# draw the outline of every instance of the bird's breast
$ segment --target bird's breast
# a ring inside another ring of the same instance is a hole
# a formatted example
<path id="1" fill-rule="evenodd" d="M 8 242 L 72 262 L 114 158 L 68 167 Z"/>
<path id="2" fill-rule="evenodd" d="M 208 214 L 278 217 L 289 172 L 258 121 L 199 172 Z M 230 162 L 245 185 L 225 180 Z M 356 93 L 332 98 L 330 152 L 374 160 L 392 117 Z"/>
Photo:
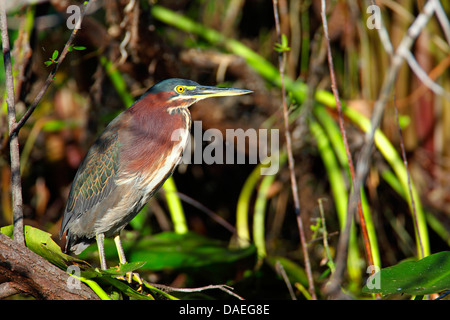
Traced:
<path id="1" fill-rule="evenodd" d="M 120 155 L 122 167 L 119 184 L 129 184 L 135 188 L 139 189 L 145 198 L 150 197 L 164 182 L 173 172 L 176 166 L 179 162 L 190 137 L 190 127 L 191 123 L 189 111 L 186 109 L 178 114 L 170 114 L 166 112 L 151 119 L 147 119 L 148 122 L 143 125 L 146 127 L 138 127 L 132 128 L 124 136 L 121 140 L 122 148 Z M 148 198 L 141 201 L 148 201 Z"/>

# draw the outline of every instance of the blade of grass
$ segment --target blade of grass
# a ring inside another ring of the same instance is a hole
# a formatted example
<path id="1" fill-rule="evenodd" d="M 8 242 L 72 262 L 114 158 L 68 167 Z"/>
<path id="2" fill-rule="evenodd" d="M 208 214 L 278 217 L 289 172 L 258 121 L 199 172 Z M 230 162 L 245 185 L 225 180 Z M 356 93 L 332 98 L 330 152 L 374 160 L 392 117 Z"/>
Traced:
<path id="1" fill-rule="evenodd" d="M 69 275 L 79 280 L 89 286 L 94 292 L 94 293 L 98 295 L 100 299 L 105 300 L 112 300 L 110 296 L 104 291 L 98 283 L 93 280 L 80 276 L 80 277 L 73 274 L 69 273 Z"/>
<path id="2" fill-rule="evenodd" d="M 406 199 L 410 208 L 412 208 L 411 195 L 410 197 L 407 175 L 402 159 L 386 136 L 378 128 L 374 135 L 374 142 L 380 152 L 392 168 L 396 176 L 400 183 Z M 416 245 L 420 253 L 420 249 L 417 237 L 417 232 L 420 232 L 425 256 L 430 255 L 430 246 L 426 222 L 425 214 L 417 191 L 412 180 L 411 183 L 412 197 L 414 200 L 417 214 Z M 365 132 L 371 130 L 371 125 L 370 120 L 355 110 L 348 108 L 344 108 L 345 115 L 362 130 Z"/>
<path id="3" fill-rule="evenodd" d="M 348 197 L 347 188 L 337 160 L 335 156 L 332 148 L 325 132 L 319 124 L 315 121 L 311 120 L 309 124 L 310 130 L 317 142 L 319 151 L 327 173 L 340 224 L 341 230 L 343 229 L 346 223 L 346 212 Z M 350 234 L 349 255 L 347 261 L 348 271 L 352 286 L 356 289 L 361 279 L 361 271 L 359 262 L 360 258 L 358 250 L 356 231 L 352 224 Z"/>
<path id="4" fill-rule="evenodd" d="M 272 83 L 281 88 L 281 78 L 278 69 L 265 59 L 254 51 L 240 42 L 226 37 L 217 31 L 206 27 L 194 21 L 171 10 L 155 4 L 152 8 L 152 14 L 156 19 L 186 32 L 200 36 L 205 39 L 213 45 L 223 46 L 227 50 L 235 54 L 244 58 L 250 66 L 256 70 L 259 74 Z M 307 90 L 307 86 L 303 83 L 298 81 L 296 83 L 286 76 L 285 81 L 286 90 L 291 92 L 295 95 L 295 99 L 302 102 L 306 96 Z"/>
<path id="5" fill-rule="evenodd" d="M 242 248 L 250 245 L 250 231 L 248 222 L 249 216 L 250 201 L 253 193 L 260 178 L 260 170 L 257 165 L 245 181 L 240 193 L 237 204 L 236 217 L 236 226 L 237 238 L 238 246 Z"/>
<path id="6" fill-rule="evenodd" d="M 176 233 L 180 234 L 184 234 L 188 232 L 188 228 L 183 209 L 181 201 L 177 194 L 177 190 L 173 177 L 166 180 L 163 186 L 167 203 L 171 216 L 174 225 L 174 229 Z"/>
<path id="7" fill-rule="evenodd" d="M 257 194 L 254 207 L 253 228 L 253 232 L 254 242 L 257 249 L 258 258 L 262 259 L 266 256 L 265 237 L 265 220 L 269 189 L 273 183 L 277 175 L 265 175 L 262 179 Z M 281 155 L 272 155 L 270 161 L 279 161 L 279 166 L 282 167 L 287 159 L 285 152 Z M 259 164 L 256 168 L 261 172 L 263 165 Z M 275 159 L 275 157 L 279 157 L 279 159 Z M 268 162 L 265 159 L 264 163 Z"/>
<path id="8" fill-rule="evenodd" d="M 352 179 L 349 171 L 347 157 L 344 144 L 338 127 L 336 123 L 328 113 L 323 106 L 316 105 L 313 111 L 314 115 L 327 135 L 332 147 L 341 167 L 347 171 L 349 179 Z M 376 232 L 372 219 L 368 202 L 364 189 L 361 187 L 361 203 L 365 217 L 367 230 L 373 258 L 374 265 L 381 267 L 381 261 Z"/>
<path id="9" fill-rule="evenodd" d="M 410 205 L 412 215 L 415 228 L 417 231 L 416 233 L 418 245 L 418 251 L 419 257 L 424 257 L 424 250 L 420 231 L 418 230 L 418 226 L 417 213 L 414 198 L 412 192 L 411 179 L 408 167 L 408 163 L 407 161 L 405 147 L 404 147 L 402 131 L 400 125 L 398 113 L 398 109 L 395 102 L 395 96 L 394 98 L 394 108 L 395 112 L 396 120 L 398 127 L 400 142 L 401 153 L 407 177 L 408 191 L 411 204 Z"/>
<path id="10" fill-rule="evenodd" d="M 333 94 L 335 98 L 336 106 L 338 113 L 338 118 L 339 126 L 343 141 L 347 158 L 349 171 L 351 176 L 352 185 L 354 185 L 355 177 L 355 171 L 345 129 L 342 109 L 334 68 L 333 60 L 328 32 L 327 20 L 325 11 L 326 9 L 325 0 L 321 0 L 321 16 L 324 34 L 327 45 L 327 54 L 329 70 L 331 81 L 331 86 Z M 362 208 L 361 201 L 359 198 L 358 203 L 358 212 L 360 220 L 360 225 L 363 237 L 366 254 L 369 265 L 374 265 L 373 254 L 371 250 L 371 246 L 366 224 L 365 216 Z"/>

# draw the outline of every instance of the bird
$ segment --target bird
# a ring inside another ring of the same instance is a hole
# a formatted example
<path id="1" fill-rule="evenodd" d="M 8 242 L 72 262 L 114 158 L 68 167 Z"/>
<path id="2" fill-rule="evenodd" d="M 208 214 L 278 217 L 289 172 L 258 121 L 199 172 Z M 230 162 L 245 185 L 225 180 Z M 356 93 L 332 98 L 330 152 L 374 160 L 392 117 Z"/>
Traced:
<path id="1" fill-rule="evenodd" d="M 164 80 L 154 85 L 143 94 L 135 103 L 112 120 L 91 146 L 81 163 L 73 180 L 61 223 L 60 239 L 65 238 L 64 252 L 72 252 L 79 254 L 95 241 L 97 242 L 101 269 L 106 271 L 107 267 L 104 249 L 104 239 L 113 237 L 118 253 L 120 264 L 126 264 L 127 260 L 120 239 L 120 233 L 173 173 L 182 158 L 183 151 L 188 143 L 192 119 L 188 108 L 195 103 L 206 98 L 241 95 L 252 93 L 251 90 L 200 85 L 194 81 L 174 78 Z"/>

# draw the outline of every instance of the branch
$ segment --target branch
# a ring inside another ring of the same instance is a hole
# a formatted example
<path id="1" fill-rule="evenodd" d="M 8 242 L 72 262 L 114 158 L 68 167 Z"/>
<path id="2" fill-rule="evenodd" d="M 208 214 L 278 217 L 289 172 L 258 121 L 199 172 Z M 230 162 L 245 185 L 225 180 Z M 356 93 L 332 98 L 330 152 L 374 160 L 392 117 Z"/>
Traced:
<path id="1" fill-rule="evenodd" d="M 3 50 L 3 58 L 5 71 L 6 93 L 6 100 L 7 104 L 10 141 L 11 182 L 12 194 L 13 212 L 14 238 L 16 242 L 24 245 L 23 216 L 23 203 L 21 182 L 20 169 L 20 158 L 18 136 L 12 131 L 16 126 L 15 98 L 10 51 L 5 2 L 0 0 L 0 25 Z"/>
<path id="2" fill-rule="evenodd" d="M 66 44 L 53 69 L 48 76 L 43 86 L 33 101 L 31 105 L 23 116 L 17 124 L 13 128 L 12 132 L 10 132 L 10 138 L 14 135 L 18 133 L 34 111 L 40 102 L 51 83 L 53 82 L 55 75 L 66 56 L 69 51 L 70 46 L 71 46 L 76 35 L 81 26 L 82 21 L 92 2 L 97 0 L 90 0 L 85 3 L 82 13 L 75 26 Z"/>
<path id="3" fill-rule="evenodd" d="M 431 78 L 420 66 L 414 57 L 414 55 L 408 50 L 401 53 L 409 65 L 411 69 L 422 82 L 423 84 L 436 94 L 444 96 L 448 100 L 450 101 L 450 92 L 447 91 L 442 87 L 431 79 Z M 431 0 L 434 7 L 434 11 L 441 26 L 448 43 L 450 43 L 450 25 L 449 21 L 441 4 L 439 0 Z M 387 52 L 391 58 L 393 54 L 393 48 L 386 28 L 383 23 L 383 19 L 380 20 L 381 26 L 378 30 L 379 38 L 386 52 Z M 372 1 L 371 1 L 373 6 L 374 4 L 373 0 Z"/>
<path id="4" fill-rule="evenodd" d="M 166 292 L 186 292 L 190 293 L 195 292 L 201 292 L 206 290 L 217 289 L 221 290 L 232 296 L 233 296 L 240 300 L 244 300 L 244 298 L 233 292 L 233 288 L 229 286 L 224 284 L 214 285 L 209 285 L 201 287 L 193 288 L 178 288 L 160 284 L 153 283 L 149 283 L 150 285 L 155 287 Z"/>
<path id="5" fill-rule="evenodd" d="M 328 30 L 325 5 L 325 0 L 321 0 L 321 15 L 324 33 L 327 46 L 327 54 L 332 90 L 335 99 L 338 116 L 339 125 L 347 157 L 348 164 L 353 186 L 355 183 L 355 171 L 351 153 L 350 150 L 344 125 L 344 121 L 341 103 L 334 70 L 334 67 Z M 365 218 L 363 212 L 361 201 L 358 201 L 358 214 L 359 212 L 360 225 L 363 237 L 366 254 L 367 255 L 368 265 L 374 265 L 374 261 L 373 257 Z"/>
<path id="6" fill-rule="evenodd" d="M 289 127 L 288 111 L 287 106 L 284 74 L 286 55 L 284 51 L 280 50 L 279 53 L 279 69 L 281 84 L 282 96 L 283 114 L 285 131 L 286 147 L 287 151 L 291 185 L 295 208 L 297 222 L 302 249 L 304 257 L 305 267 L 309 285 L 309 291 L 313 300 L 317 300 L 315 292 L 314 284 L 306 241 L 303 224 L 300 213 L 300 203 L 297 183 L 296 180 L 294 168 L 295 165 L 293 156 L 291 138 Z M 273 0 L 273 4 L 276 29 L 279 43 L 282 43 L 278 10 L 278 0 Z"/>
<path id="7" fill-rule="evenodd" d="M 450 92 L 447 91 L 441 86 L 437 83 L 433 81 L 417 62 L 413 54 L 409 50 L 402 53 L 405 60 L 406 60 L 412 70 L 423 84 L 427 87 L 437 95 L 441 95 L 445 97 L 450 102 Z"/>
<path id="8" fill-rule="evenodd" d="M 0 286 L 0 297 L 3 298 L 11 294 L 20 293 L 31 295 L 37 299 L 78 300 L 98 299 L 94 292 L 83 283 L 80 283 L 79 289 L 70 289 L 67 285 L 67 279 L 71 276 L 52 264 L 26 247 L 17 243 L 7 236 L 0 233 L 0 279 L 7 279 Z"/>

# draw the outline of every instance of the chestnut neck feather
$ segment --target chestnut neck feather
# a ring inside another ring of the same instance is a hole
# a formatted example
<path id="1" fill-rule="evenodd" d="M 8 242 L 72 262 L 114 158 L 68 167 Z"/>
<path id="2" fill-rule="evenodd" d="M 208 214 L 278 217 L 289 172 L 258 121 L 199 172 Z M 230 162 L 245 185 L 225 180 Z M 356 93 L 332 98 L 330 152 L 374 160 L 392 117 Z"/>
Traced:
<path id="1" fill-rule="evenodd" d="M 156 170 L 161 161 L 169 154 L 178 141 L 172 141 L 172 133 L 178 129 L 185 129 L 190 130 L 190 114 L 187 108 L 185 112 L 169 113 L 167 106 L 159 103 L 159 101 L 167 101 L 170 94 L 163 92 L 150 96 L 148 95 L 139 100 L 124 113 L 128 119 L 126 133 L 121 136 L 121 143 L 123 147 L 122 157 L 126 170 L 124 171 L 138 172 L 150 172 Z"/>

